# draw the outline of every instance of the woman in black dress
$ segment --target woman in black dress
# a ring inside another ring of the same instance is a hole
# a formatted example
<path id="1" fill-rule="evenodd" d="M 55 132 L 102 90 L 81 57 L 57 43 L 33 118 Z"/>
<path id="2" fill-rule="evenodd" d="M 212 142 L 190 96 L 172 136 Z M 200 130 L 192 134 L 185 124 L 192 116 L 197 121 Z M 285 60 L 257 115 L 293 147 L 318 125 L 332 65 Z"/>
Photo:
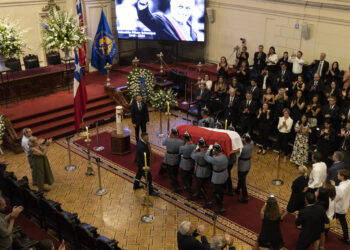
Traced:
<path id="1" fill-rule="evenodd" d="M 224 56 L 222 56 L 218 65 L 217 66 L 218 79 L 221 75 L 224 79 L 228 79 L 228 70 L 229 68 L 226 57 Z"/>
<path id="2" fill-rule="evenodd" d="M 263 247 L 268 248 L 274 250 L 281 249 L 284 245 L 282 235 L 280 230 L 281 212 L 278 204 L 276 199 L 274 195 L 270 195 L 270 196 L 265 204 L 262 208 L 260 213 L 263 221 L 262 224 L 262 228 L 255 246 L 253 249 L 259 249 L 259 247 Z"/>
<path id="3" fill-rule="evenodd" d="M 259 112 L 257 117 L 259 125 L 259 132 L 260 142 L 262 146 L 258 152 L 258 154 L 266 155 L 266 152 L 268 141 L 268 137 L 270 132 L 271 124 L 271 110 L 270 112 L 268 103 L 264 103 L 262 109 L 260 107 Z"/>
<path id="4" fill-rule="evenodd" d="M 238 58 L 237 68 L 241 68 L 240 67 L 243 61 L 247 61 L 248 62 L 249 57 L 249 53 L 247 52 L 247 48 L 246 46 L 242 46 L 242 50 L 239 55 L 238 53 L 236 56 L 237 60 Z M 249 67 L 249 64 L 248 65 Z"/>
<path id="5" fill-rule="evenodd" d="M 236 71 L 236 77 L 239 83 L 240 83 L 244 86 L 245 90 L 248 86 L 250 86 L 249 78 L 250 74 L 250 71 L 248 66 L 247 61 L 243 61 L 240 68 Z"/>
<path id="6" fill-rule="evenodd" d="M 295 96 L 292 100 L 290 104 L 291 116 L 294 122 L 296 122 L 300 120 L 302 115 L 303 115 L 305 106 L 305 100 L 303 96 L 303 94 L 301 90 L 298 90 Z"/>
<path id="7" fill-rule="evenodd" d="M 339 64 L 336 60 L 335 62 L 333 62 L 331 67 L 330 67 L 326 73 L 325 81 L 327 85 L 328 84 L 332 82 L 332 81 L 336 81 L 334 82 L 338 83 L 340 70 L 339 69 Z"/>
<path id="8" fill-rule="evenodd" d="M 317 131 L 316 129 L 318 125 L 319 127 L 320 116 L 321 106 L 319 102 L 319 99 L 317 95 L 315 95 L 312 99 L 311 103 L 308 106 L 307 104 L 306 113 L 308 120 L 309 126 L 311 130 L 311 133 L 309 139 L 310 144 L 312 145 L 316 144 L 317 140 Z"/>
<path id="9" fill-rule="evenodd" d="M 308 185 L 308 181 L 307 168 L 302 165 L 298 167 L 298 170 L 300 174 L 300 176 L 298 177 L 293 181 L 291 189 L 292 189 L 292 193 L 287 206 L 287 212 L 290 213 L 301 210 L 302 209 L 306 206 L 305 201 L 305 195 L 306 189 Z"/>

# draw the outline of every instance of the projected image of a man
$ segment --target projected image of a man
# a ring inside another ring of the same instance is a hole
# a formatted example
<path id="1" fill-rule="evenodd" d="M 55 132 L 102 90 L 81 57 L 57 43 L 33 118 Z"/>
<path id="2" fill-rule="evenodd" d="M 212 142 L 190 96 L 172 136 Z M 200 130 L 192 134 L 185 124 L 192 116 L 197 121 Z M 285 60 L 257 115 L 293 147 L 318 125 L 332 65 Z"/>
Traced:
<path id="1" fill-rule="evenodd" d="M 195 0 L 170 0 L 170 11 L 167 15 L 160 12 L 155 13 L 151 13 L 149 9 L 149 0 L 139 0 L 137 5 L 137 9 L 139 20 L 152 31 L 156 33 L 154 39 L 165 40 L 197 41 L 197 33 L 193 30 L 191 17 L 195 6 Z"/>

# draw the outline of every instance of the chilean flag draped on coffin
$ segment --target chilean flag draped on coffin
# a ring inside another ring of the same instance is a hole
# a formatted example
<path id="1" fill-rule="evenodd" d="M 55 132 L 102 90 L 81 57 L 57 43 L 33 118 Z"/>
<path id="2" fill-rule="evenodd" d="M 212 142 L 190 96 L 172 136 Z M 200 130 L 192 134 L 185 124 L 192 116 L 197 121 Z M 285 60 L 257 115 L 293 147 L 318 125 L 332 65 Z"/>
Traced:
<path id="1" fill-rule="evenodd" d="M 75 52 L 75 57 L 74 78 L 74 106 L 75 126 L 75 130 L 78 131 L 80 130 L 80 121 L 81 123 L 83 117 L 86 112 L 87 95 L 86 88 L 84 81 L 84 77 L 82 71 L 82 69 L 80 65 L 78 55 L 76 51 Z"/>

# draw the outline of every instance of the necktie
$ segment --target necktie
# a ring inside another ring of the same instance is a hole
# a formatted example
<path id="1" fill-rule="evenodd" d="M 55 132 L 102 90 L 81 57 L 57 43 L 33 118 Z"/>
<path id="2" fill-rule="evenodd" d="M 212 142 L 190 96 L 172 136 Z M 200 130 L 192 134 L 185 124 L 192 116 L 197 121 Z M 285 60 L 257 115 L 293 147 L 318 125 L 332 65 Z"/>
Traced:
<path id="1" fill-rule="evenodd" d="M 284 78 L 285 72 L 286 71 L 282 71 L 282 78 Z"/>
<path id="2" fill-rule="evenodd" d="M 323 61 L 320 61 L 319 64 L 317 71 L 317 72 L 321 77 L 322 75 Z"/>
<path id="3" fill-rule="evenodd" d="M 318 82 L 319 81 L 314 81 L 314 86 L 317 86 Z"/>
<path id="4" fill-rule="evenodd" d="M 140 112 L 142 108 L 141 106 L 141 103 L 138 103 L 138 108 Z"/>
<path id="5" fill-rule="evenodd" d="M 265 90 L 266 88 L 266 84 L 267 76 L 264 76 L 263 85 L 262 89 Z"/>
<path id="6" fill-rule="evenodd" d="M 250 101 L 248 101 L 247 104 L 248 108 L 250 105 Z"/>
<path id="7" fill-rule="evenodd" d="M 233 97 L 231 95 L 230 100 L 230 102 L 233 102 Z"/>
<path id="8" fill-rule="evenodd" d="M 202 96 L 203 91 L 201 89 L 200 96 Z"/>

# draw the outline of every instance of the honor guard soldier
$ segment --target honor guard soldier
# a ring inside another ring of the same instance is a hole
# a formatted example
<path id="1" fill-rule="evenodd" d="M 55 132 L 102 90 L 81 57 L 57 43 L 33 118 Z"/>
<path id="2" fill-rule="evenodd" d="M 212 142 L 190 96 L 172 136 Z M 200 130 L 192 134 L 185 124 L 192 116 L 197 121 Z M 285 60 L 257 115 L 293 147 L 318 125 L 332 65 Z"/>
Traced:
<path id="1" fill-rule="evenodd" d="M 209 111 L 206 107 L 204 108 L 203 108 L 201 112 L 202 118 L 202 119 L 198 121 L 198 126 L 201 127 L 205 127 L 214 128 L 215 124 L 215 122 L 214 118 L 210 117 L 209 115 Z"/>
<path id="2" fill-rule="evenodd" d="M 164 157 L 163 162 L 167 167 L 167 169 L 168 175 L 171 181 L 171 185 L 174 187 L 174 191 L 177 192 L 181 190 L 178 181 L 178 171 L 180 160 L 179 150 L 180 146 L 184 145 L 184 141 L 179 138 L 179 133 L 177 129 L 173 128 L 169 137 L 164 140 L 162 144 L 164 146 L 166 146 L 166 151 L 167 151 Z"/>
<path id="3" fill-rule="evenodd" d="M 211 180 L 214 186 L 214 195 L 215 199 L 218 209 L 215 213 L 218 214 L 224 214 L 225 210 L 223 207 L 223 196 L 226 180 L 227 182 L 228 176 L 228 172 L 227 168 L 228 164 L 228 160 L 227 156 L 223 153 L 223 149 L 222 148 L 219 144 L 215 143 L 212 147 L 212 149 L 208 150 L 205 155 L 204 159 L 208 162 L 212 164 L 212 168 L 213 170 Z"/>
<path id="4" fill-rule="evenodd" d="M 184 134 L 183 133 L 183 137 L 185 144 L 186 145 L 180 146 L 179 150 L 179 154 L 181 155 L 180 165 L 181 171 L 181 180 L 185 187 L 185 190 L 191 193 L 192 195 L 192 178 L 194 170 L 195 161 L 191 158 L 191 153 L 195 150 L 196 146 L 197 145 L 193 144 L 192 139 L 190 135 L 186 130 Z"/>
<path id="5" fill-rule="evenodd" d="M 236 163 L 237 155 L 235 154 L 240 152 L 240 149 L 236 149 L 238 150 L 231 151 L 230 156 L 228 162 L 228 178 L 225 186 L 226 192 L 227 195 L 232 196 L 233 196 L 233 188 L 231 175 L 231 171 L 233 167 Z M 231 124 L 228 128 L 228 130 L 233 131 L 235 131 L 235 129 Z"/>
<path id="6" fill-rule="evenodd" d="M 196 171 L 196 180 L 197 188 L 196 193 L 192 195 L 189 199 L 190 200 L 196 200 L 200 198 L 200 197 L 204 198 L 205 202 L 204 208 L 209 208 L 211 207 L 211 203 L 205 190 L 205 183 L 208 182 L 211 175 L 211 166 L 204 158 L 207 148 L 208 148 L 204 139 L 200 138 L 198 141 L 197 147 L 191 154 L 191 158 L 196 161 L 197 166 Z"/>
<path id="7" fill-rule="evenodd" d="M 246 184 L 246 177 L 251 167 L 251 158 L 254 147 L 254 145 L 249 134 L 244 134 L 242 138 L 243 140 L 243 148 L 241 152 L 240 156 L 238 160 L 238 183 L 236 191 L 237 194 L 240 194 L 240 190 L 242 190 L 242 198 L 238 200 L 239 202 L 244 203 L 248 203 L 248 196 Z"/>

